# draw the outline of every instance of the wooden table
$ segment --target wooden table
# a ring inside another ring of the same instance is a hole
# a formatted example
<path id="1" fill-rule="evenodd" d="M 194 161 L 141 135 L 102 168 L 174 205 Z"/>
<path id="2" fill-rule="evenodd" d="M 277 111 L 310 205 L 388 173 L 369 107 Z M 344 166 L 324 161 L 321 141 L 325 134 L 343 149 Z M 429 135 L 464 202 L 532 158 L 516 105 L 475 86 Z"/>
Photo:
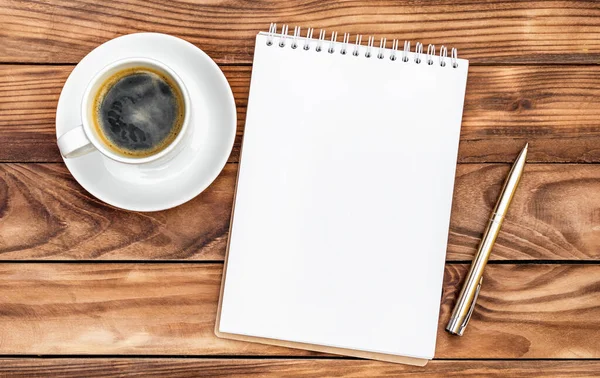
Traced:
<path id="1" fill-rule="evenodd" d="M 117 2 L 42 0 L 23 1 L 1 0 L 0 13 L 0 375 L 11 373 L 85 376 L 137 372 L 169 376 L 364 376 L 412 374 L 419 377 L 544 375 L 600 376 L 600 65 L 600 3 L 592 1 L 425 1 L 262 1 L 126 0 Z M 255 34 L 272 22 L 333 30 L 454 46 L 471 62 L 464 114 L 436 357 L 425 369 L 218 339 L 213 335 L 213 328 L 245 116 Z M 176 209 L 154 213 L 136 213 L 117 210 L 88 195 L 72 178 L 61 160 L 55 143 L 54 116 L 60 89 L 76 63 L 95 46 L 122 34 L 152 30 L 179 36 L 200 47 L 219 63 L 234 91 L 238 112 L 238 134 L 233 154 L 219 178 L 200 196 Z M 485 283 L 470 325 L 464 338 L 451 337 L 442 331 L 509 165 L 526 140 L 530 142 L 530 161 L 485 275 Z"/>

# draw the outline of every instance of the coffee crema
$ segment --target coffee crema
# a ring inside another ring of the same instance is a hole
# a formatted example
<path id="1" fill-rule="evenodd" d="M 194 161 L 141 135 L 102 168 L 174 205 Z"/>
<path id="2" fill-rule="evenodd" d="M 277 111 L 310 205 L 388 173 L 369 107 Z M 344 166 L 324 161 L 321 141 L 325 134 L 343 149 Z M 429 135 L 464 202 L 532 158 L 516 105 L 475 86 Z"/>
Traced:
<path id="1" fill-rule="evenodd" d="M 143 66 L 137 66 L 118 71 L 105 80 L 101 85 L 94 98 L 92 105 L 92 118 L 95 131 L 104 144 L 113 152 L 126 157 L 142 158 L 151 156 L 165 149 L 174 141 L 182 129 L 185 113 L 183 96 L 181 90 L 172 78 L 155 69 Z"/>

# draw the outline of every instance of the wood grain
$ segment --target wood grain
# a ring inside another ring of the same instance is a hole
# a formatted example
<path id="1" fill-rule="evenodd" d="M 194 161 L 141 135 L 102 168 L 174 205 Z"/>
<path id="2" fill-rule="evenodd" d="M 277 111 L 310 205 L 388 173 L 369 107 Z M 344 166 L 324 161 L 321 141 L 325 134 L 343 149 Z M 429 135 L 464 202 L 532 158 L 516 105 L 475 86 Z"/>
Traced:
<path id="1" fill-rule="evenodd" d="M 506 217 L 492 253 L 491 260 L 537 260 L 541 259 L 572 260 L 600 260 L 600 205 L 595 198 L 600 198 L 600 165 L 542 165 L 528 164 L 525 169 L 524 174 Z M 471 260 L 481 239 L 483 231 L 498 197 L 501 187 L 509 169 L 509 165 L 474 165 L 458 165 L 453 204 L 449 242 L 448 259 Z"/>
<path id="2" fill-rule="evenodd" d="M 226 246 L 236 167 L 229 164 L 208 190 L 186 204 L 166 211 L 151 213 L 129 212 L 110 207 L 87 193 L 75 181 L 62 164 L 22 164 L 12 165 L 0 164 L 0 259 L 187 259 L 222 260 Z"/>
<path id="3" fill-rule="evenodd" d="M 114 4 L 90 0 L 20 1 L 5 0 L 0 10 L 3 26 L 0 32 L 0 57 L 3 62 L 18 62 L 75 63 L 98 44 L 123 34 L 146 31 L 161 32 L 185 38 L 202 48 L 219 63 L 250 63 L 252 58 L 252 44 L 257 31 L 266 30 L 270 22 L 326 29 L 330 31 L 357 33 L 371 33 L 378 37 L 396 38 L 457 47 L 461 55 L 475 63 L 597 63 L 600 58 L 600 26 L 597 21 L 600 11 L 595 1 L 500 1 L 490 2 L 473 0 L 461 2 L 441 0 L 424 2 L 402 1 L 378 1 L 376 7 L 366 0 L 322 1 L 196 1 L 188 0 L 164 2 L 143 0 L 125 0 Z"/>
<path id="4" fill-rule="evenodd" d="M 600 163 L 600 7 L 597 1 L 482 1 L 342 0 L 338 1 L 126 0 L 116 3 L 87 0 L 5 0 L 0 3 L 0 63 L 0 163 L 0 215 L 0 376 L 156 376 L 343 377 L 388 376 L 448 377 L 561 376 L 591 377 L 600 375 L 600 288 L 597 277 L 600 273 L 600 164 L 544 164 L 549 163 Z M 329 38 L 331 31 L 357 33 L 457 47 L 461 58 L 471 59 L 459 155 L 458 167 L 447 259 L 451 261 L 471 260 L 508 166 L 514 157 L 526 140 L 531 144 L 529 162 L 542 163 L 529 165 L 492 256 L 495 263 L 486 269 L 483 290 L 468 330 L 463 338 L 451 337 L 442 331 L 467 268 L 466 264 L 446 264 L 436 358 L 453 359 L 432 361 L 425 369 L 322 355 L 310 352 L 218 339 L 213 334 L 218 293 L 245 116 L 255 35 L 273 22 L 326 29 Z M 172 34 L 196 44 L 220 64 L 234 92 L 238 114 L 238 132 L 230 162 L 209 189 L 185 205 L 158 213 L 125 212 L 106 205 L 87 194 L 69 175 L 56 149 L 55 112 L 59 93 L 74 64 L 99 44 L 123 34 L 148 31 Z M 24 263 L 20 260 L 142 260 L 138 263 Z M 30 358 L 36 354 L 108 354 L 122 358 Z M 586 264 L 539 265 L 540 260 L 582 261 Z M 193 263 L 149 263 L 153 260 L 198 260 Z M 166 354 L 188 358 L 155 358 Z M 26 358 L 1 359 L 8 354 Z"/>
<path id="5" fill-rule="evenodd" d="M 218 339 L 213 333 L 222 264 L 33 264 L 3 263 L 0 269 L 0 354 L 109 354 L 238 355 L 309 356 L 312 352 Z M 600 314 L 600 289 L 597 278 L 600 273 L 600 265 L 491 265 L 486 268 L 483 289 L 468 330 L 462 338 L 454 337 L 442 331 L 457 293 L 457 287 L 467 271 L 466 264 L 446 265 L 436 358 L 600 358 L 600 328 L 596 325 Z"/>
<path id="6" fill-rule="evenodd" d="M 469 377 L 536 377 L 540 378 L 573 377 L 597 377 L 600 367 L 600 362 L 594 361 L 431 361 L 426 367 L 422 368 L 371 361 L 327 359 L 269 359 L 159 358 L 105 358 L 85 359 L 62 358 L 58 359 L 0 359 L 0 376 L 6 374 L 15 377 L 48 376 L 57 377 L 107 377 L 120 376 L 171 377 L 196 377 L 200 376 L 221 377 L 258 377 L 262 378 L 279 377 L 297 378 L 328 377 L 350 378 L 411 376 L 424 378 Z"/>
<path id="7" fill-rule="evenodd" d="M 471 67 L 467 87 L 459 153 L 459 162 L 511 162 L 526 140 L 531 144 L 529 162 L 600 162 L 600 67 L 565 67 L 539 66 L 535 67 Z M 55 133 L 55 113 L 59 94 L 72 66 L 12 66 L 0 65 L 0 161 L 11 162 L 60 162 Z M 233 90 L 238 112 L 238 133 L 233 153 L 230 157 L 231 162 L 239 161 L 239 151 L 246 113 L 251 67 L 229 67 L 222 67 Z"/>
<path id="8" fill-rule="evenodd" d="M 0 164 L 0 260 L 44 259 L 91 260 L 145 260 L 162 259 L 223 260 L 228 232 L 237 164 L 228 164 L 217 180 L 202 194 L 186 204 L 163 212 L 141 213 L 122 211 L 104 204 L 87 193 L 76 183 L 62 164 Z M 528 165 L 493 252 L 491 260 L 600 260 L 600 202 L 600 165 L 533 165 Z M 505 164 L 463 164 L 458 166 L 447 258 L 451 261 L 472 259 L 509 166 Z"/>

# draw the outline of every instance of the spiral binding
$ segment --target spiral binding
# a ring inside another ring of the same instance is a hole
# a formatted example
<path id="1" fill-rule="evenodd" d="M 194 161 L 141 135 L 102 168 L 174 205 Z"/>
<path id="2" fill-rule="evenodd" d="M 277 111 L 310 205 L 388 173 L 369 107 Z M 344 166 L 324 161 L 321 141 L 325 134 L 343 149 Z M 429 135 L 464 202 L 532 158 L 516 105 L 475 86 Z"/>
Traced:
<path id="1" fill-rule="evenodd" d="M 289 46 L 294 50 L 301 45 L 303 50 L 307 51 L 311 49 L 311 44 L 317 43 L 314 48 L 316 52 L 326 52 L 330 54 L 339 53 L 343 55 L 349 54 L 353 56 L 359 56 L 361 47 L 365 48 L 364 57 L 368 58 L 375 57 L 380 60 L 386 57 L 395 62 L 398 58 L 399 39 L 392 40 L 391 48 L 387 48 L 387 38 L 381 38 L 379 46 L 375 48 L 375 39 L 372 35 L 368 37 L 366 46 L 362 44 L 363 35 L 357 34 L 354 44 L 350 42 L 350 33 L 344 33 L 342 42 L 338 42 L 338 32 L 333 32 L 329 40 L 326 40 L 326 31 L 321 28 L 318 38 L 313 38 L 314 28 L 307 28 L 306 36 L 302 37 L 300 26 L 295 26 L 292 36 L 288 34 L 289 26 L 284 24 L 278 34 L 276 23 L 271 23 L 267 35 L 267 45 L 271 46 L 275 43 L 282 48 Z M 416 42 L 414 52 L 414 63 L 419 64 L 423 62 L 428 65 L 435 65 L 436 46 L 429 43 L 425 55 L 422 42 Z M 437 64 L 442 67 L 447 67 L 446 62 L 448 58 L 448 48 L 442 44 L 439 50 Z M 404 41 L 404 46 L 400 54 L 400 61 L 409 62 L 409 55 L 411 48 L 411 41 Z M 450 57 L 450 67 L 458 68 L 458 50 L 452 47 Z"/>

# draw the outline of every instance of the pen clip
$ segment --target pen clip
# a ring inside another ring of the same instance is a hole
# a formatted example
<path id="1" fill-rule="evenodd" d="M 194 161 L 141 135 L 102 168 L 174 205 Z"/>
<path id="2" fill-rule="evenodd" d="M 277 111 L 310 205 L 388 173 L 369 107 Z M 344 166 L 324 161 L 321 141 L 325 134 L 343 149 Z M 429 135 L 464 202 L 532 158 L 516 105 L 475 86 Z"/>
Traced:
<path id="1" fill-rule="evenodd" d="M 478 298 L 482 283 L 483 279 L 483 277 L 482 276 L 478 284 L 472 301 L 468 312 L 463 322 L 460 327 L 458 334 L 462 335 L 471 317 L 474 310 L 477 299 Z"/>

